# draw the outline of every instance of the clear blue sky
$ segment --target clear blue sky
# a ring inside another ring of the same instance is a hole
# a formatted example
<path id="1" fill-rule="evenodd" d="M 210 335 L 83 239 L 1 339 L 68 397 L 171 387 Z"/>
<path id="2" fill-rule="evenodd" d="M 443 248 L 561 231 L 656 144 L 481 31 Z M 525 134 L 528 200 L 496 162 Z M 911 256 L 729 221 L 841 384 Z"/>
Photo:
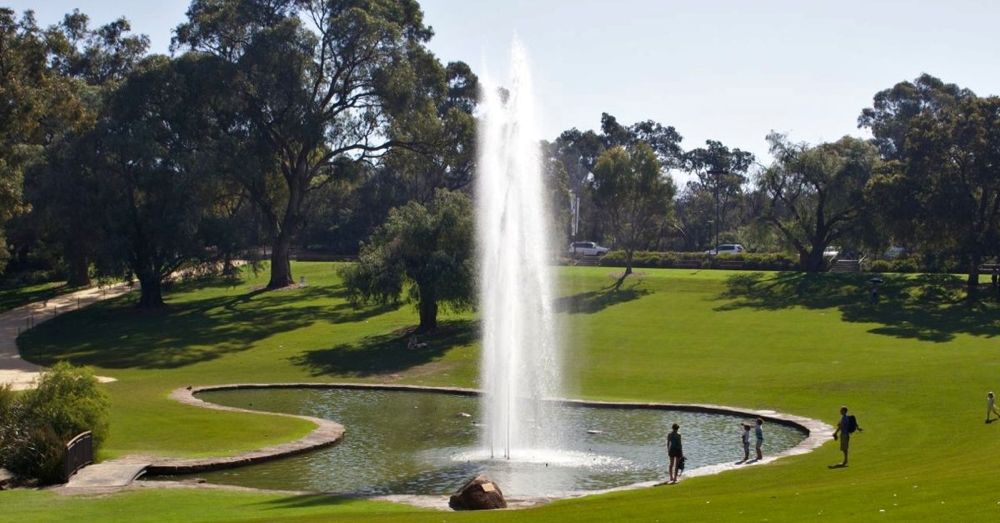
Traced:
<path id="1" fill-rule="evenodd" d="M 597 128 L 601 111 L 616 115 L 624 123 L 650 118 L 676 127 L 685 138 L 684 147 L 691 148 L 710 138 L 766 155 L 765 135 L 772 129 L 789 133 L 794 140 L 814 142 L 835 139 L 845 134 L 857 134 L 856 117 L 876 91 L 927 72 L 985 95 L 1000 93 L 1000 44 L 995 27 L 1000 18 L 1000 3 L 986 0 L 837 1 L 553 0 L 423 0 L 426 20 L 437 32 L 430 46 L 443 61 L 465 60 L 477 71 L 485 63 L 495 72 L 505 70 L 507 47 L 515 31 L 531 53 L 544 130 L 550 139 L 566 128 Z M 150 35 L 154 51 L 166 53 L 172 29 L 183 19 L 188 0 L 0 0 L 16 10 L 35 9 L 42 24 L 53 23 L 75 6 L 88 14 L 96 25 L 125 14 L 136 30 Z"/>

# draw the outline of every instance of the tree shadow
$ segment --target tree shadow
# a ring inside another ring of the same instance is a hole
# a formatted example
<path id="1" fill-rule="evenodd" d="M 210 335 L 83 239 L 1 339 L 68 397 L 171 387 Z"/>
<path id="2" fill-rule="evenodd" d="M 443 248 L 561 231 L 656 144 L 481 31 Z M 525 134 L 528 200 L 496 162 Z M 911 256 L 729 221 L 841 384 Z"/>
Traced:
<path id="1" fill-rule="evenodd" d="M 472 344 L 478 337 L 478 323 L 471 320 L 455 320 L 440 323 L 434 332 L 419 337 L 420 347 L 408 348 L 412 328 L 398 330 L 391 333 L 366 337 L 354 344 L 341 344 L 331 348 L 309 351 L 291 358 L 294 364 L 307 368 L 313 376 L 332 374 L 362 377 L 397 372 L 435 360 L 453 348 Z"/>
<path id="2" fill-rule="evenodd" d="M 359 501 L 360 497 L 338 494 L 325 494 L 306 494 L 286 497 L 265 501 L 259 502 L 258 505 L 266 505 L 268 509 L 308 508 L 340 505 L 346 503 Z"/>
<path id="3" fill-rule="evenodd" d="M 128 295 L 112 299 L 55 318 L 39 328 L 26 332 L 21 338 L 22 354 L 28 360 L 46 366 L 62 360 L 105 368 L 173 369 L 211 360 L 250 349 L 259 341 L 280 333 L 296 330 L 319 321 L 338 323 L 357 321 L 386 312 L 385 308 L 358 309 L 348 314 L 337 311 L 339 304 L 332 307 L 328 299 L 338 295 L 334 287 L 305 287 L 286 291 L 270 291 L 254 290 L 237 295 L 226 295 L 188 301 L 171 302 L 164 310 L 148 311 L 136 309 Z M 225 282 L 203 282 L 197 288 L 229 285 Z"/>
<path id="4" fill-rule="evenodd" d="M 574 295 L 561 297 L 556 300 L 555 306 L 556 312 L 565 312 L 571 314 L 593 314 L 601 311 L 611 306 L 636 300 L 653 293 L 648 289 L 641 286 L 642 281 L 637 281 L 628 287 L 615 289 L 614 285 L 595 291 L 582 292 Z"/>
<path id="5" fill-rule="evenodd" d="M 871 301 L 872 274 L 833 274 L 781 273 L 772 277 L 761 272 L 732 275 L 726 282 L 726 289 L 719 297 L 730 301 L 715 308 L 718 312 L 748 308 L 763 310 L 778 310 L 796 307 L 840 310 L 843 321 L 882 324 L 868 332 L 902 338 L 941 343 L 951 341 L 958 333 L 991 338 L 1000 335 L 1000 307 L 990 298 L 973 301 L 964 298 L 964 278 L 948 274 L 926 274 L 916 275 L 882 274 L 877 277 L 883 281 L 878 286 L 878 303 Z"/>

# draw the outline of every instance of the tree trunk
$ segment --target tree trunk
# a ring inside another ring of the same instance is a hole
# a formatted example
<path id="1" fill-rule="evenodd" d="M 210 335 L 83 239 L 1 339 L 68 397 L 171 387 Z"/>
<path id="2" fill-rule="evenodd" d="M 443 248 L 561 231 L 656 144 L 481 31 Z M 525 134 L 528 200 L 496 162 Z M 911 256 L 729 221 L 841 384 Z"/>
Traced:
<path id="1" fill-rule="evenodd" d="M 812 273 L 821 272 L 823 268 L 823 249 L 814 249 L 811 251 L 800 251 L 800 263 L 804 271 L 808 273 Z"/>
<path id="2" fill-rule="evenodd" d="M 140 289 L 140 299 L 138 307 L 144 309 L 154 309 L 163 307 L 164 303 L 162 297 L 162 283 L 160 277 L 155 275 L 139 275 Z"/>
<path id="3" fill-rule="evenodd" d="M 89 286 L 91 282 L 89 275 L 89 261 L 85 255 L 80 252 L 72 252 L 68 258 L 68 267 L 67 284 L 71 287 L 78 287 Z"/>
<path id="4" fill-rule="evenodd" d="M 626 266 L 625 270 L 616 282 L 613 287 L 614 290 L 619 290 L 622 285 L 627 277 L 633 273 L 632 265 L 633 263 L 633 257 L 634 253 L 631 251 L 626 251 Z"/>
<path id="5" fill-rule="evenodd" d="M 979 253 L 975 253 L 970 256 L 969 272 L 967 279 L 967 295 L 970 299 L 974 299 L 979 289 L 979 268 L 981 261 L 981 256 Z"/>
<path id="6" fill-rule="evenodd" d="M 438 306 L 435 293 L 426 286 L 420 286 L 419 292 L 420 296 L 419 308 L 420 322 L 417 332 L 423 333 L 432 331 L 437 328 L 437 318 Z"/>
<path id="7" fill-rule="evenodd" d="M 277 289 L 289 286 L 294 283 L 290 265 L 290 260 L 291 236 L 283 231 L 278 236 L 272 244 L 270 278 L 267 289 Z"/>

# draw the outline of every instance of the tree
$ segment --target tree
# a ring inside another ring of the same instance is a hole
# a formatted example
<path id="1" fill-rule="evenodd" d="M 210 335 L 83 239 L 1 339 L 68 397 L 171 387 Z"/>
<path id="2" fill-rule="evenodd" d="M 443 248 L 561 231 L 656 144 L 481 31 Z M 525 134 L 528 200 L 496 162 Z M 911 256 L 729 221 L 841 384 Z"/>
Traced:
<path id="1" fill-rule="evenodd" d="M 857 138 L 845 137 L 836 142 L 811 146 L 791 143 L 781 134 L 772 134 L 767 137 L 776 161 L 759 177 L 759 188 L 767 196 L 763 219 L 775 227 L 799 254 L 801 266 L 808 272 L 817 272 L 823 269 L 823 252 L 827 246 L 859 227 L 869 209 L 865 197 L 865 185 L 881 167 L 881 160 L 874 146 Z"/>
<path id="2" fill-rule="evenodd" d="M 588 189 L 593 170 L 602 154 L 612 147 L 630 148 L 642 143 L 650 147 L 663 170 L 679 167 L 683 162 L 683 152 L 680 146 L 682 138 L 673 126 L 666 126 L 651 120 L 642 121 L 626 126 L 619 123 L 615 117 L 607 113 L 601 113 L 601 134 L 590 130 L 580 131 L 574 128 L 564 132 L 548 147 L 543 150 L 548 157 L 546 163 L 561 162 L 565 168 L 569 191 L 580 199 L 579 213 L 587 231 L 585 235 L 598 240 L 604 231 L 603 224 L 596 220 L 601 213 L 595 211 L 591 193 Z"/>
<path id="3" fill-rule="evenodd" d="M 979 282 L 979 267 L 984 257 L 997 252 L 1000 244 L 1000 98 L 967 96 L 952 106 L 939 111 L 924 111 L 910 120 L 903 148 L 893 171 L 874 180 L 872 190 L 898 234 L 937 250 L 956 254 L 964 258 L 968 270 L 967 287 L 970 297 L 975 295 Z"/>
<path id="4" fill-rule="evenodd" d="M 632 273 L 632 260 L 635 251 L 648 244 L 669 214 L 676 189 L 671 179 L 662 172 L 661 165 L 652 147 L 641 142 L 629 148 L 619 146 L 613 147 L 600 156 L 594 168 L 591 186 L 594 201 L 610 228 L 617 247 L 626 252 L 626 269 L 614 287 L 619 288 L 627 276 Z"/>
<path id="5" fill-rule="evenodd" d="M 352 170 L 352 164 L 372 162 L 399 143 L 389 128 L 394 116 L 415 117 L 416 113 L 435 110 L 427 99 L 426 68 L 441 68 L 423 46 L 433 33 L 423 23 L 422 14 L 416 1 L 292 0 L 194 0 L 188 11 L 188 21 L 177 28 L 176 45 L 219 56 L 231 66 L 232 77 L 226 82 L 244 100 L 232 123 L 231 131 L 255 149 L 251 154 L 243 150 L 232 159 L 238 163 L 251 156 L 265 158 L 251 170 L 233 169 L 264 216 L 271 238 L 271 276 L 268 288 L 279 288 L 293 283 L 288 254 L 295 236 L 303 229 L 314 194 Z"/>
<path id="6" fill-rule="evenodd" d="M 28 210 L 22 196 L 24 169 L 40 158 L 45 146 L 56 140 L 83 118 L 83 111 L 70 83 L 62 81 L 50 66 L 50 50 L 47 36 L 36 24 L 32 12 L 28 11 L 18 22 L 10 9 L 0 8 L 0 271 L 4 268 L 7 260 L 3 230 L 6 221 Z"/>
<path id="7" fill-rule="evenodd" d="M 706 147 L 693 149 L 684 155 L 684 164 L 687 171 L 695 173 L 697 178 L 688 183 L 688 192 L 695 194 L 704 193 L 711 195 L 714 202 L 714 216 L 711 220 L 715 226 L 715 246 L 719 243 L 718 239 L 720 230 L 726 226 L 728 213 L 742 195 L 743 187 L 747 180 L 746 173 L 755 160 L 753 154 L 736 148 L 730 149 L 718 141 L 706 140 Z M 692 203 L 698 197 L 691 197 Z"/>
<path id="8" fill-rule="evenodd" d="M 54 82 L 65 87 L 63 91 L 76 109 L 71 120 L 64 118 L 49 125 L 60 127 L 56 132 L 50 132 L 44 162 L 38 162 L 25 178 L 25 196 L 32 208 L 28 221 L 40 240 L 60 246 L 67 271 L 67 282 L 73 286 L 89 285 L 89 264 L 95 255 L 97 225 L 92 221 L 93 213 L 87 210 L 93 203 L 85 200 L 96 191 L 86 185 L 91 181 L 81 172 L 87 159 L 74 157 L 74 153 L 91 154 L 72 145 L 76 138 L 92 129 L 107 99 L 144 56 L 148 45 L 148 38 L 143 35 L 131 35 L 129 21 L 120 19 L 95 29 L 88 27 L 89 18 L 77 10 L 64 17 L 62 23 L 50 27 L 44 32 L 49 66 Z"/>
<path id="9" fill-rule="evenodd" d="M 109 274 L 135 274 L 141 286 L 140 308 L 162 307 L 162 282 L 185 264 L 208 259 L 212 242 L 205 225 L 214 210 L 216 184 L 212 183 L 216 159 L 211 148 L 206 146 L 218 129 L 211 110 L 215 103 L 209 88 L 215 69 L 212 57 L 189 55 L 173 61 L 164 57 L 152 57 L 115 92 L 95 129 L 77 141 L 76 158 L 87 158 L 85 176 L 91 178 L 90 186 L 94 188 L 96 205 L 89 210 L 96 213 L 101 225 L 98 258 L 98 269 Z"/>
<path id="10" fill-rule="evenodd" d="M 923 74 L 912 82 L 906 81 L 898 83 L 891 88 L 879 92 L 874 96 L 873 107 L 864 109 L 858 119 L 858 127 L 869 128 L 874 136 L 873 140 L 885 160 L 900 160 L 904 156 L 906 136 L 914 119 L 927 112 L 936 113 L 954 107 L 963 99 L 975 97 L 973 92 L 953 84 L 947 84 L 934 76 Z"/>
<path id="11" fill-rule="evenodd" d="M 418 303 L 420 322 L 417 332 L 427 332 L 436 329 L 439 306 L 444 305 L 456 310 L 465 310 L 472 307 L 474 298 L 474 227 L 472 206 L 469 198 L 461 192 L 439 189 L 430 203 L 426 205 L 414 201 L 391 211 L 388 219 L 362 248 L 358 263 L 343 270 L 342 274 L 352 302 L 398 303 L 405 293 L 407 301 Z"/>

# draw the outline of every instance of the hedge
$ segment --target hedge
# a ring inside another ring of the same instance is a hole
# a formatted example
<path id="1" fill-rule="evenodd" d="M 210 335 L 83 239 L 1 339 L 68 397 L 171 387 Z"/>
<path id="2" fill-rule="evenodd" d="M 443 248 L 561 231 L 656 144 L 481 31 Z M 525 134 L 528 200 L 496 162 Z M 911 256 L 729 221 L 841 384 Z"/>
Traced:
<path id="1" fill-rule="evenodd" d="M 743 262 L 742 268 L 749 270 L 798 270 L 800 266 L 797 258 L 783 253 L 749 253 L 714 255 L 692 252 L 668 252 L 636 251 L 633 257 L 633 268 L 689 268 L 693 266 L 706 269 L 727 268 L 733 267 L 721 267 L 722 262 Z M 625 252 L 620 250 L 608 252 L 600 260 L 600 266 L 624 267 L 626 259 Z"/>

